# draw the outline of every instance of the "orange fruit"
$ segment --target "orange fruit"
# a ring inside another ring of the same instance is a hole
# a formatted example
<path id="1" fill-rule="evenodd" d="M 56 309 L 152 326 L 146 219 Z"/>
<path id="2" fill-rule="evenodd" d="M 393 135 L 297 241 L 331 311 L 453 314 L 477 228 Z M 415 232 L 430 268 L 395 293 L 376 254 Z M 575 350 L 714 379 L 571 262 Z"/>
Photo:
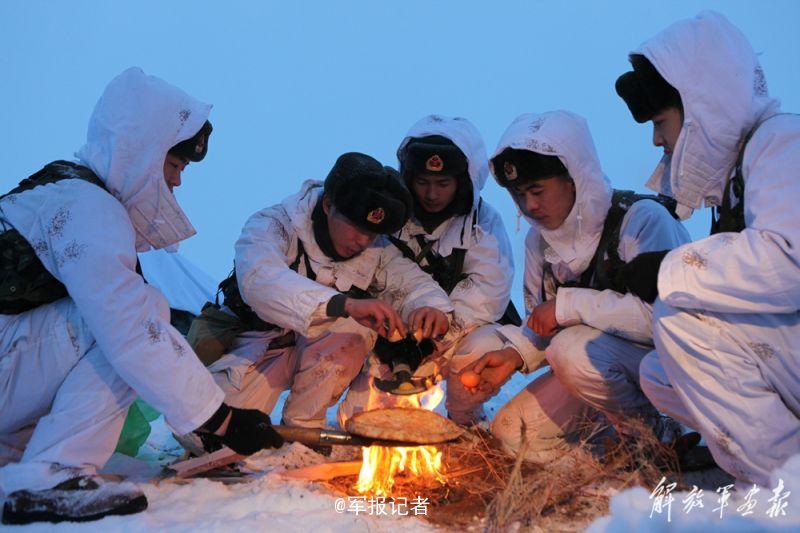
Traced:
<path id="1" fill-rule="evenodd" d="M 465 387 L 472 388 L 476 387 L 480 382 L 480 375 L 475 372 L 470 370 L 464 372 L 460 375 L 460 379 L 462 383 Z"/>

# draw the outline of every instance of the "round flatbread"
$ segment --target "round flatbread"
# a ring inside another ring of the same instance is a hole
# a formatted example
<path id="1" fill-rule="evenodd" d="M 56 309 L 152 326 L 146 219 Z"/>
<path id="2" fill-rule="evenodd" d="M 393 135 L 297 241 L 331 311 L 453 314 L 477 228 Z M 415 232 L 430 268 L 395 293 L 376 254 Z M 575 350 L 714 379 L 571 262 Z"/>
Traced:
<path id="1" fill-rule="evenodd" d="M 420 444 L 434 444 L 452 440 L 460 436 L 463 431 L 458 425 L 434 412 L 423 409 L 401 408 L 383 408 L 359 413 L 348 419 L 345 425 L 347 431 L 353 434 L 365 437 L 388 440 L 402 441 Z"/>

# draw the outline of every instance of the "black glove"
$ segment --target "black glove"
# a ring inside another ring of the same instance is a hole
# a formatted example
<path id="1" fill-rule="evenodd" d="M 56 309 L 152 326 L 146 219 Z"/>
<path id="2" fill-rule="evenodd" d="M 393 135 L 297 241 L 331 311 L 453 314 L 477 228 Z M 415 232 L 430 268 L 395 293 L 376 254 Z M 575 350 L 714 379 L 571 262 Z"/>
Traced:
<path id="1" fill-rule="evenodd" d="M 616 274 L 613 286 L 625 289 L 648 303 L 653 303 L 658 296 L 658 289 L 657 285 L 659 268 L 662 261 L 670 250 L 641 253 L 622 266 Z"/>
<path id="2" fill-rule="evenodd" d="M 283 438 L 272 428 L 270 418 L 260 410 L 232 408 L 223 403 L 217 411 L 197 432 L 208 433 L 207 437 L 226 445 L 238 453 L 244 455 L 250 455 L 264 448 L 280 448 L 284 442 Z M 230 411 L 231 415 L 225 434 L 221 436 L 212 435 L 223 423 Z"/>

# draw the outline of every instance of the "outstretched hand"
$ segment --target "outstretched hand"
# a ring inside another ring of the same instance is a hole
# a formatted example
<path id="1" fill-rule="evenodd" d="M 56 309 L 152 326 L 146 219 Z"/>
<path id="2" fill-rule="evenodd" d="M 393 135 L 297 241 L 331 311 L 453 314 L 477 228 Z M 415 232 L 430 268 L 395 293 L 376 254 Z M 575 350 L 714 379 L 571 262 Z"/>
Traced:
<path id="1" fill-rule="evenodd" d="M 449 330 L 449 322 L 446 314 L 439 310 L 432 307 L 423 307 L 413 310 L 409 317 L 409 326 L 412 331 L 421 331 L 421 338 L 435 338 L 444 335 Z"/>
<path id="2" fill-rule="evenodd" d="M 404 337 L 407 333 L 406 328 L 399 314 L 387 303 L 379 299 L 361 299 L 347 298 L 344 309 L 346 313 L 360 324 L 375 331 L 382 337 L 387 338 L 396 330 Z"/>
<path id="3" fill-rule="evenodd" d="M 488 352 L 479 359 L 466 367 L 458 374 L 466 389 L 473 393 L 493 394 L 510 378 L 515 371 L 522 367 L 523 362 L 518 352 L 513 348 L 509 348 Z M 479 375 L 479 382 L 473 386 L 468 386 L 469 380 L 463 378 L 469 371 Z"/>

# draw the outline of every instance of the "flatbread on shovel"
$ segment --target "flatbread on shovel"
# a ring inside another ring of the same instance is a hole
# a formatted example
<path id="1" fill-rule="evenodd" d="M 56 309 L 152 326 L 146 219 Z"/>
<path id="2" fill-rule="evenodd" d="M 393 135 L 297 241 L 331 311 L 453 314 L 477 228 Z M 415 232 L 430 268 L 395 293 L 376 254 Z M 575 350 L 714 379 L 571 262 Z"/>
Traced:
<path id="1" fill-rule="evenodd" d="M 379 439 L 409 442 L 419 444 L 434 444 L 449 441 L 461 436 L 463 431 L 458 425 L 434 412 L 423 409 L 401 408 L 384 408 L 359 413 L 348 419 L 345 425 L 348 432 L 361 436 Z"/>

